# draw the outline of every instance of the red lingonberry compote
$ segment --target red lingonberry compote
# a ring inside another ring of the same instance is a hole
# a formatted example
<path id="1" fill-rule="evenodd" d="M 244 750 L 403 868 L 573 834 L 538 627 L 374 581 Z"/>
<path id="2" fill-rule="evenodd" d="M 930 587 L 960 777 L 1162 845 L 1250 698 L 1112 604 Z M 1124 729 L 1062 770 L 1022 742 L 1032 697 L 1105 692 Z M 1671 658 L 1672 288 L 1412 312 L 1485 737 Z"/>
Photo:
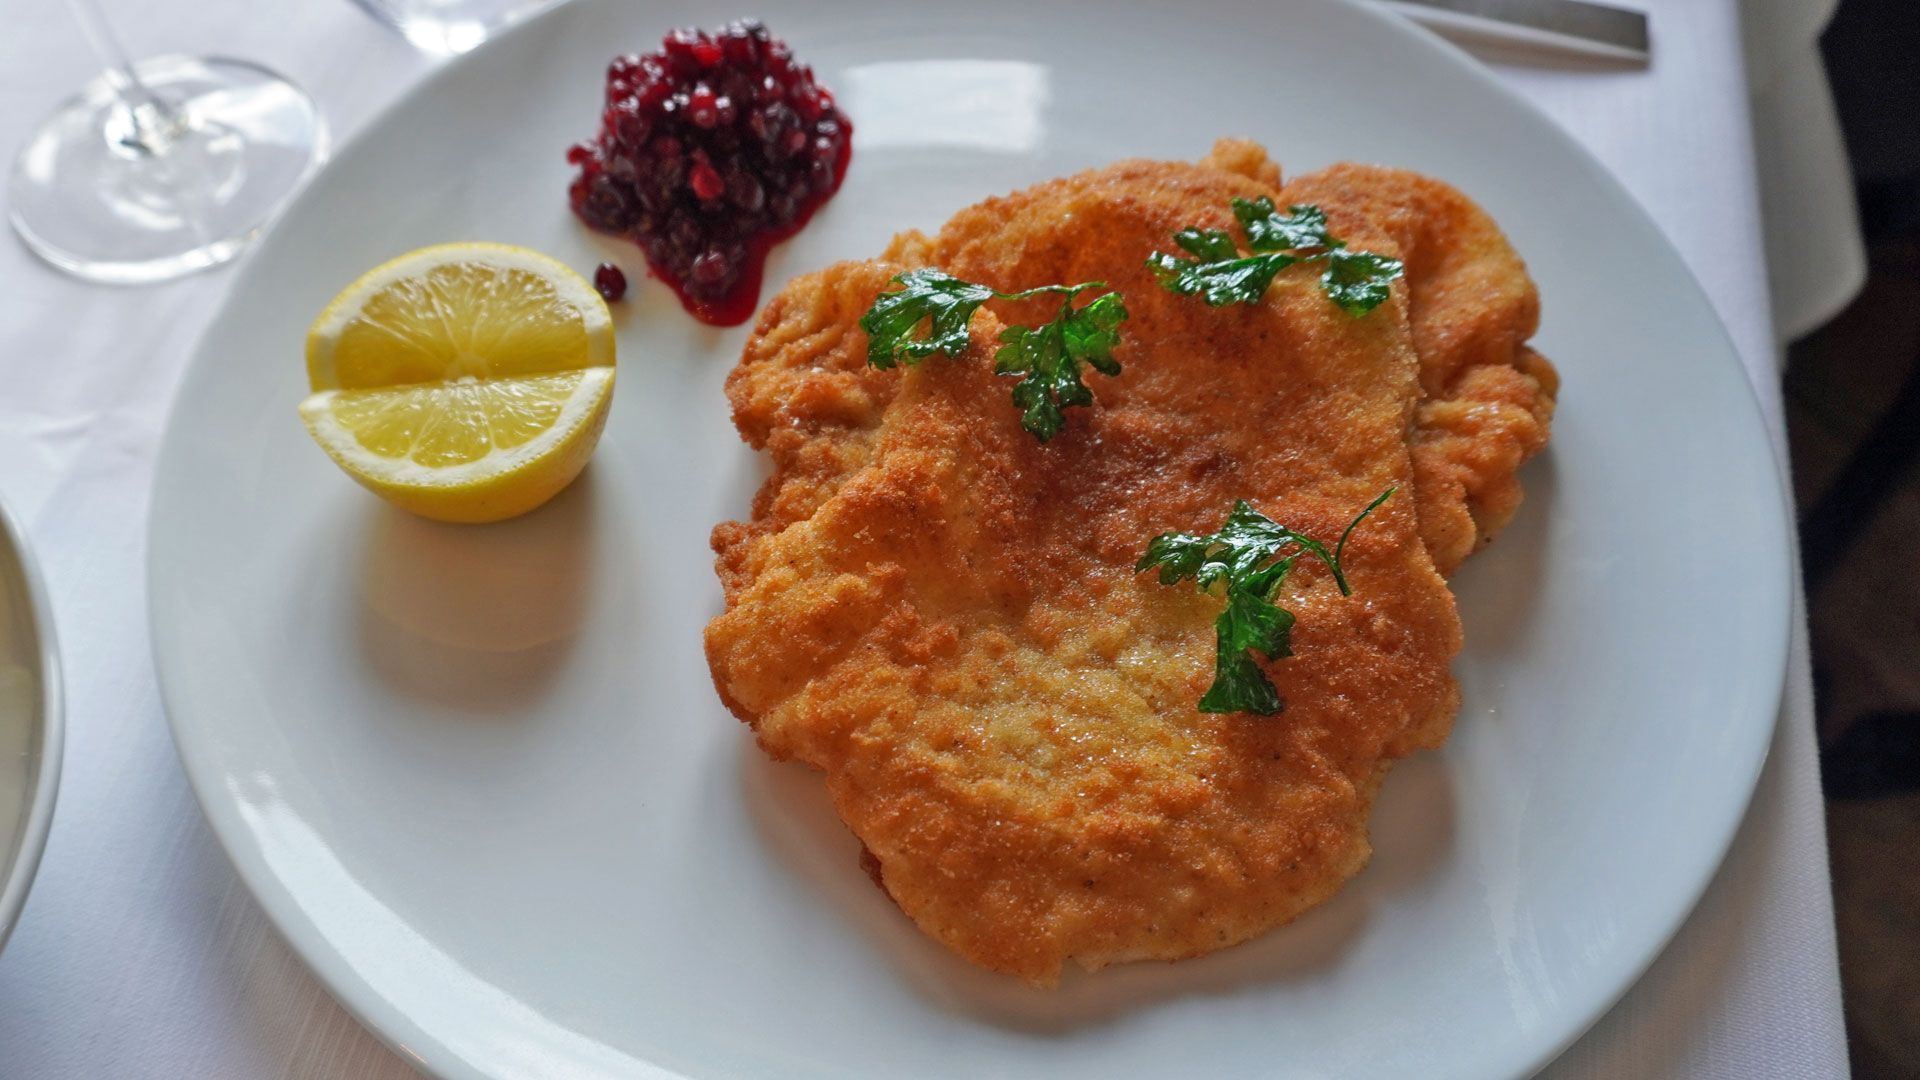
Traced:
<path id="1" fill-rule="evenodd" d="M 745 322 L 757 304 L 766 252 L 796 232 L 839 187 L 850 159 L 852 126 L 827 90 L 758 21 L 742 19 L 715 33 L 682 28 L 667 34 L 658 52 L 618 57 L 609 68 L 601 130 L 593 140 L 570 147 L 566 160 L 580 169 L 568 192 L 573 210 L 590 228 L 631 239 L 641 247 L 652 273 L 674 288 L 691 314 L 717 326 Z"/>

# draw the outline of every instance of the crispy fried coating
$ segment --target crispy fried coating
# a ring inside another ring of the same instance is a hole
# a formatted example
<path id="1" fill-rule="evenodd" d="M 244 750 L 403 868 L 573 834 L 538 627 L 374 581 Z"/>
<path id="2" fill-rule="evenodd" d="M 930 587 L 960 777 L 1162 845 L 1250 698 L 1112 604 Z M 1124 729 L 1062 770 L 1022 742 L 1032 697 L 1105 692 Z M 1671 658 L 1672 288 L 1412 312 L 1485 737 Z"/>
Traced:
<path id="1" fill-rule="evenodd" d="M 1461 641 L 1455 606 L 1424 540 L 1429 513 L 1417 457 L 1427 374 L 1414 281 L 1366 318 L 1351 318 L 1324 299 L 1311 266 L 1285 270 L 1261 304 L 1214 309 L 1157 287 L 1141 260 L 1183 226 L 1230 227 L 1229 199 L 1274 194 L 1279 173 L 1252 144 L 1225 143 L 1203 164 L 1128 161 L 963 209 L 935 236 L 903 235 L 880 262 L 842 264 L 794 282 L 769 304 L 727 388 L 742 435 L 775 463 L 749 522 L 721 524 L 713 536 L 727 604 L 705 635 L 716 687 L 769 754 L 822 768 L 838 813 L 865 845 L 880 884 L 923 930 L 973 962 L 1045 985 L 1064 965 L 1192 957 L 1253 937 L 1324 900 L 1365 863 L 1367 809 L 1391 760 L 1444 740 L 1459 696 L 1448 667 Z M 868 371 L 856 319 L 895 271 L 925 262 L 1001 288 L 1100 279 L 1123 291 L 1130 311 L 1117 377 L 1089 376 L 1097 397 L 1044 446 L 1019 427 L 1007 379 L 991 374 L 993 340 L 1003 323 L 1046 319 L 1051 302 L 994 303 L 974 320 L 970 350 L 893 373 Z M 1264 665 L 1288 704 L 1279 717 L 1201 714 L 1193 707 L 1211 679 L 1219 600 L 1132 573 L 1146 540 L 1165 529 L 1213 529 L 1237 497 L 1311 535 L 1333 538 L 1361 506 L 1390 485 L 1401 490 L 1355 533 L 1346 560 L 1355 595 L 1343 599 L 1320 567 L 1300 563 L 1280 600 L 1299 616 L 1292 658 Z M 1354 246 L 1413 253 L 1415 240 L 1344 207 L 1336 230 Z M 1499 360 L 1469 363 L 1436 384 L 1451 402 L 1483 392 L 1461 380 Z"/>
<path id="2" fill-rule="evenodd" d="M 1279 206 L 1313 203 L 1328 211 L 1336 234 L 1352 242 L 1356 229 L 1370 230 L 1372 248 L 1401 258 L 1407 267 L 1402 285 L 1420 367 L 1421 398 L 1411 436 L 1423 539 L 1441 572 L 1449 576 L 1506 525 L 1523 501 L 1518 468 L 1546 446 L 1558 387 L 1557 371 L 1525 343 L 1537 327 L 1540 301 L 1523 263 L 1490 217 L 1456 188 L 1408 170 L 1344 163 L 1281 184 L 1280 169 L 1257 142 L 1224 138 L 1193 169 L 1233 173 L 1253 181 Z M 764 503 L 781 487 L 784 511 L 756 504 L 752 524 L 722 527 L 765 530 L 807 513 L 849 472 L 865 462 L 868 440 L 898 382 L 864 367 L 864 338 L 853 324 L 872 299 L 863 287 L 836 291 L 812 277 L 797 280 L 771 302 L 728 387 L 743 437 L 774 455 L 777 483 L 760 495 Z M 957 216 L 935 239 L 913 230 L 897 235 L 880 260 L 893 266 L 875 279 L 877 292 L 892 272 L 937 263 L 952 271 L 956 254 L 990 252 L 995 245 L 994 199 Z M 1019 287 L 1064 269 L 1061 261 L 1030 245 L 1032 229 L 1009 234 L 1010 254 L 973 262 L 978 273 L 996 269 Z M 1031 220 L 1068 207 L 1043 204 L 1077 179 L 1023 191 Z"/>
<path id="3" fill-rule="evenodd" d="M 1537 328 L 1540 300 L 1523 264 L 1489 215 L 1453 187 L 1408 170 L 1342 163 L 1293 180 L 1280 190 L 1279 205 L 1310 203 L 1326 209 L 1336 235 L 1364 220 L 1392 237 L 1385 249 L 1404 261 L 1411 327 L 1421 363 L 1422 402 L 1417 414 L 1413 451 L 1424 538 L 1440 572 L 1449 575 L 1508 523 L 1522 500 L 1518 466 L 1545 447 L 1559 383 L 1554 367 L 1525 344 Z"/>

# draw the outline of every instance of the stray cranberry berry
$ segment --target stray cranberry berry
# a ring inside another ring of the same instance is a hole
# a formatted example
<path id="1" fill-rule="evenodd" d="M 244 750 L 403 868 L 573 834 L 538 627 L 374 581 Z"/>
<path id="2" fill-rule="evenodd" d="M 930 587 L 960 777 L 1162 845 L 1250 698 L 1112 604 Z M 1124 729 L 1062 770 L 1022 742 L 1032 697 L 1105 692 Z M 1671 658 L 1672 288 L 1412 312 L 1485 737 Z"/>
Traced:
<path id="1" fill-rule="evenodd" d="M 627 287 L 625 274 L 615 265 L 609 262 L 602 262 L 597 268 L 593 278 L 595 289 L 609 302 L 618 302 L 624 297 Z"/>

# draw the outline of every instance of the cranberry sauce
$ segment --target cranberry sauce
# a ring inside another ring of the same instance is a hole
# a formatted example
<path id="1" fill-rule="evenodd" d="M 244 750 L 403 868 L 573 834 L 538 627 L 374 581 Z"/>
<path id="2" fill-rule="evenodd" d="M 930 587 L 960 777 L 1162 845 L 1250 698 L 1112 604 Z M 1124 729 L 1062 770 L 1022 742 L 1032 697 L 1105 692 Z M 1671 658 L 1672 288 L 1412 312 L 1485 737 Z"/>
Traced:
<path id="1" fill-rule="evenodd" d="M 572 209 L 595 230 L 630 238 L 642 248 L 652 273 L 676 291 L 691 314 L 717 326 L 745 322 L 757 304 L 766 252 L 796 232 L 839 187 L 850 159 L 852 126 L 824 87 L 759 22 L 745 19 L 714 33 L 682 28 L 666 35 L 658 52 L 615 58 L 608 70 L 601 130 L 593 140 L 570 147 L 566 159 L 580 170 L 568 189 Z"/>

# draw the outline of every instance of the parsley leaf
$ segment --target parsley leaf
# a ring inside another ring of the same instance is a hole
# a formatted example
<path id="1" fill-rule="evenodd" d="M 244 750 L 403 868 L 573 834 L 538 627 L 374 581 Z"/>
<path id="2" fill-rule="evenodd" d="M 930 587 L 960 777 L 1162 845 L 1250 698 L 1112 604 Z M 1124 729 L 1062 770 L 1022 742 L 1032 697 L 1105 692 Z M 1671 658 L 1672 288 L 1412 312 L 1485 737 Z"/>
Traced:
<path id="1" fill-rule="evenodd" d="M 1321 279 L 1323 292 L 1351 316 L 1362 316 L 1388 298 L 1391 280 L 1401 275 L 1402 267 L 1399 261 L 1369 252 L 1339 248 L 1328 252 L 1328 267 Z"/>
<path id="2" fill-rule="evenodd" d="M 1282 216 L 1269 198 L 1232 200 L 1232 209 L 1253 255 L 1242 256 L 1226 231 L 1186 228 L 1175 235 L 1175 244 L 1194 258 L 1154 251 L 1146 262 L 1164 288 L 1185 295 L 1201 295 L 1210 306 L 1258 302 L 1281 270 L 1300 262 L 1326 262 L 1320 285 L 1327 296 L 1352 316 L 1364 315 L 1389 297 L 1391 281 L 1404 273 L 1399 260 L 1369 252 L 1348 250 L 1343 242 L 1331 235 L 1324 210 L 1312 205 L 1294 205 Z"/>
<path id="3" fill-rule="evenodd" d="M 1121 369 L 1111 352 L 1119 341 L 1118 325 L 1129 316 L 1118 292 L 1106 292 L 1076 310 L 1073 305 L 1080 293 L 1105 287 L 1105 282 L 1041 286 L 1009 294 L 959 279 L 931 267 L 898 274 L 892 280 L 904 288 L 880 294 L 858 324 L 869 336 L 868 365 L 884 371 L 902 363 L 912 365 L 933 354 L 958 355 L 968 345 L 968 326 L 975 311 L 990 298 L 1017 300 L 1055 293 L 1064 297 L 1056 318 L 1038 327 L 1010 325 L 1001 332 L 994 368 L 997 374 L 1022 376 L 1011 395 L 1021 414 L 1022 426 L 1043 443 L 1062 430 L 1065 408 L 1092 404 L 1092 392 L 1081 379 L 1082 361 L 1105 375 L 1118 375 Z M 913 336 L 923 321 L 930 327 L 925 337 Z"/>
<path id="4" fill-rule="evenodd" d="M 1191 578 L 1203 592 L 1223 581 L 1226 606 L 1215 622 L 1217 639 L 1215 680 L 1198 704 L 1199 711 L 1213 713 L 1248 712 L 1266 716 L 1279 713 L 1285 704 L 1252 655 L 1255 651 L 1271 660 L 1292 656 L 1289 637 L 1296 617 L 1271 599 L 1297 560 L 1310 555 L 1327 565 L 1342 595 L 1352 594 L 1341 562 L 1346 544 L 1356 527 L 1396 490 L 1391 487 L 1376 498 L 1346 527 L 1332 553 L 1321 543 L 1274 521 L 1239 499 L 1220 529 L 1213 534 L 1165 533 L 1153 539 L 1136 566 L 1136 573 L 1157 568 L 1159 582 L 1170 586 Z"/>
<path id="5" fill-rule="evenodd" d="M 1252 201 L 1236 198 L 1230 203 L 1235 216 L 1247 236 L 1249 249 L 1258 252 L 1340 247 L 1340 243 L 1331 237 L 1325 212 L 1314 205 L 1297 205 L 1290 207 L 1287 216 L 1279 215 L 1270 199 L 1263 197 Z"/>
<path id="6" fill-rule="evenodd" d="M 1000 335 L 1003 346 L 995 355 L 995 373 L 1024 376 L 1013 388 L 1013 400 L 1021 410 L 1023 427 L 1044 443 L 1063 427 L 1065 407 L 1091 405 L 1092 393 L 1080 378 L 1082 360 L 1105 375 L 1117 375 L 1121 369 L 1110 353 L 1119 340 L 1118 325 L 1128 314 L 1118 292 L 1104 293 L 1076 311 L 1071 307 L 1073 296 L 1083 289 L 1102 287 L 1102 282 L 1074 287 L 1063 303 L 1059 316 L 1041 327 L 1009 326 Z"/>
<path id="7" fill-rule="evenodd" d="M 1215 681 L 1198 702 L 1198 711 L 1216 713 L 1247 712 L 1272 716 L 1283 710 L 1284 701 L 1249 653 L 1256 648 L 1271 659 L 1291 656 L 1289 633 L 1295 621 L 1293 614 L 1246 588 L 1230 586 L 1227 591 L 1227 607 L 1216 621 L 1217 647 Z"/>
<path id="8" fill-rule="evenodd" d="M 1254 303 L 1263 295 L 1278 272 L 1297 261 L 1293 256 L 1281 253 L 1207 261 L 1185 260 L 1173 255 L 1156 251 L 1149 256 L 1148 264 L 1164 288 L 1185 295 L 1201 294 L 1209 306 L 1222 306 L 1233 303 Z"/>
<path id="9" fill-rule="evenodd" d="M 1204 230 L 1189 228 L 1175 234 L 1175 243 L 1184 250 L 1203 259 L 1217 260 L 1234 258 L 1239 255 L 1231 237 L 1224 230 Z"/>
<path id="10" fill-rule="evenodd" d="M 968 340 L 967 327 L 975 310 L 997 294 L 991 288 L 955 278 L 935 268 L 923 268 L 898 274 L 891 280 L 904 286 L 901 290 L 880 294 L 858 324 L 869 336 L 867 363 L 878 370 L 890 369 L 902 362 L 912 365 L 935 353 L 954 355 L 964 350 Z M 912 335 L 922 322 L 929 322 L 929 334 L 922 339 Z"/>

